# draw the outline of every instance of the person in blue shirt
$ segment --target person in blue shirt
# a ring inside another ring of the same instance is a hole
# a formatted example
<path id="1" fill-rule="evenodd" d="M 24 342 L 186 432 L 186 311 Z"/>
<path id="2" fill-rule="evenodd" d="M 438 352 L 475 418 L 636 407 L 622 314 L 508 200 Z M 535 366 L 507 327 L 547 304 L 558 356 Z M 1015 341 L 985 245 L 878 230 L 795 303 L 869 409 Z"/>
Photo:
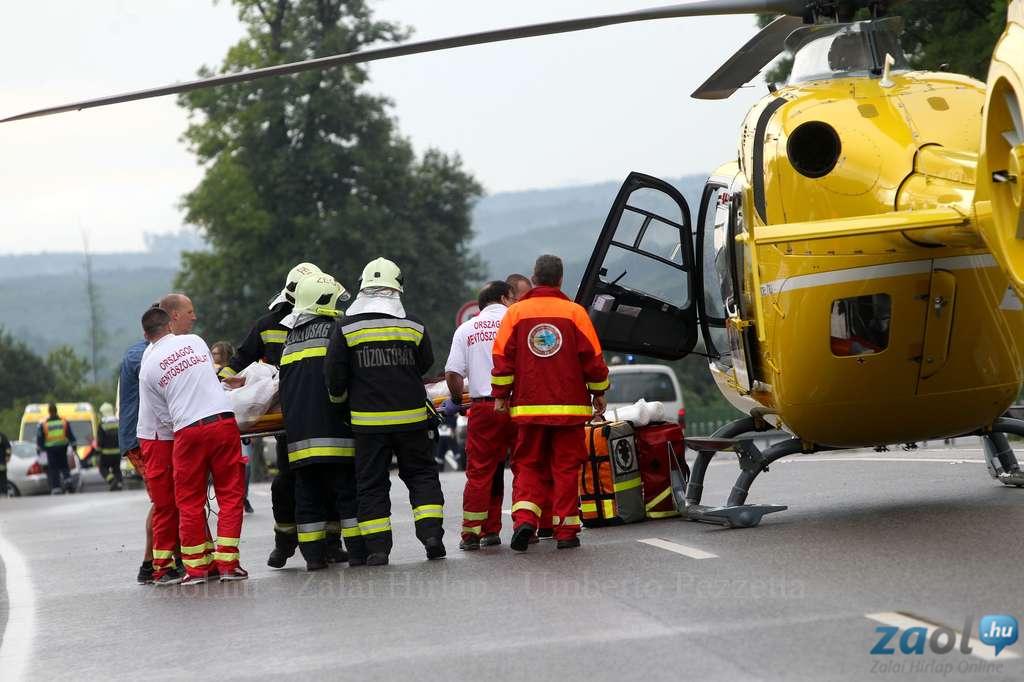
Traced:
<path id="1" fill-rule="evenodd" d="M 137 425 L 139 406 L 139 373 L 143 354 L 148 344 L 145 340 L 140 340 L 128 348 L 121 363 L 119 386 L 119 420 L 118 435 L 121 454 L 128 458 L 136 472 L 145 482 L 145 472 L 137 435 Z M 152 504 L 146 519 L 145 530 L 146 541 L 144 558 L 136 580 L 141 584 L 148 584 L 153 582 L 152 552 L 153 548 L 152 535 Z"/>

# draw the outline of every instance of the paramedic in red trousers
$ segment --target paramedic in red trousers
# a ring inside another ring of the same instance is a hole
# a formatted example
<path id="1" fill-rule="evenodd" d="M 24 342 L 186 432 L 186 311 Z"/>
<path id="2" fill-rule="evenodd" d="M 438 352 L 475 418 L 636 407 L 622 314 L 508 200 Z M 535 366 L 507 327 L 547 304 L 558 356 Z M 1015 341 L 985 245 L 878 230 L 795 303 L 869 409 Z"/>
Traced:
<path id="1" fill-rule="evenodd" d="M 393 453 L 397 458 L 399 476 L 408 488 L 417 538 L 422 542 L 429 560 L 446 557 L 443 541 L 443 495 L 434 458 L 436 438 L 436 415 L 428 404 L 422 377 L 434 362 L 428 331 L 418 319 L 407 315 L 401 297 L 404 279 L 397 264 L 379 257 L 365 266 L 361 277 L 359 294 L 332 330 L 325 366 L 329 394 L 335 402 L 348 399 L 356 448 L 355 461 L 358 495 L 358 526 L 367 551 L 366 566 L 386 566 L 392 546 L 389 464 Z"/>
<path id="2" fill-rule="evenodd" d="M 539 524 L 545 498 L 551 494 L 554 536 L 559 549 L 578 547 L 580 525 L 578 483 L 579 470 L 587 455 L 583 425 L 595 414 L 603 414 L 606 404 L 604 393 L 609 386 L 608 375 L 597 334 L 585 310 L 562 293 L 563 262 L 557 256 L 543 255 L 536 260 L 533 277 L 534 287 L 504 316 L 494 347 L 493 391 L 496 412 L 508 410 L 518 430 L 512 461 L 513 479 L 513 550 L 525 552 Z M 547 490 L 546 477 L 552 478 L 551 490 Z"/>
<path id="3" fill-rule="evenodd" d="M 249 575 L 239 565 L 239 546 L 243 512 L 244 470 L 239 430 L 225 392 L 212 369 L 210 351 L 202 339 L 194 334 L 174 335 L 170 329 L 170 315 L 161 309 L 150 309 L 142 317 L 144 333 L 151 346 L 144 358 L 140 371 L 140 389 L 161 424 L 171 424 L 174 433 L 173 468 L 175 499 L 178 508 L 180 548 L 187 575 L 183 577 L 169 570 L 156 584 L 198 584 L 216 575 L 223 581 L 246 579 Z M 212 554 L 208 543 L 205 511 L 208 478 L 212 479 L 219 507 L 216 543 Z"/>
<path id="4" fill-rule="evenodd" d="M 458 327 L 454 333 L 449 356 L 445 368 L 445 375 L 451 396 L 440 406 L 447 417 L 458 415 L 467 378 L 471 404 L 468 417 L 466 482 L 463 495 L 463 522 L 460 549 L 469 550 L 500 544 L 504 463 L 514 442 L 515 430 L 507 412 L 499 413 L 494 410 L 495 399 L 491 396 L 492 349 L 501 321 L 512 302 L 513 289 L 506 281 L 491 281 L 484 286 L 478 296 L 479 314 Z"/>

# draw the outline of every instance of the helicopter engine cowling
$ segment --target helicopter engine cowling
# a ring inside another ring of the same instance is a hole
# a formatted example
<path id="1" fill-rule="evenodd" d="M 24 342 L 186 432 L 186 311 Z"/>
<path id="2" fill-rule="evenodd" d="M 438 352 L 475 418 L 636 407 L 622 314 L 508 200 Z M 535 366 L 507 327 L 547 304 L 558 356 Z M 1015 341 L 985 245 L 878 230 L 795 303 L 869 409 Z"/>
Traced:
<path id="1" fill-rule="evenodd" d="M 1007 275 L 1018 296 L 1024 296 L 1024 123 L 1022 111 L 1024 102 L 1024 0 L 1013 0 L 1008 9 L 1007 26 L 995 49 L 988 77 L 988 95 L 985 108 L 979 180 L 975 208 L 981 234 L 999 265 Z"/>
<path id="2" fill-rule="evenodd" d="M 908 179 L 919 173 L 919 152 L 930 145 L 977 155 L 980 130 L 977 113 L 984 104 L 983 84 L 961 75 L 914 72 L 893 75 L 894 85 L 885 88 L 876 77 L 859 77 L 809 82 L 767 99 L 750 113 L 745 124 L 741 157 L 744 174 L 751 179 L 757 220 L 768 225 L 836 219 L 842 217 L 883 214 L 911 205 L 939 205 L 943 197 L 931 196 L 935 188 L 929 184 L 924 196 L 913 198 L 918 184 L 907 185 Z M 966 196 L 969 209 L 973 191 Z"/>

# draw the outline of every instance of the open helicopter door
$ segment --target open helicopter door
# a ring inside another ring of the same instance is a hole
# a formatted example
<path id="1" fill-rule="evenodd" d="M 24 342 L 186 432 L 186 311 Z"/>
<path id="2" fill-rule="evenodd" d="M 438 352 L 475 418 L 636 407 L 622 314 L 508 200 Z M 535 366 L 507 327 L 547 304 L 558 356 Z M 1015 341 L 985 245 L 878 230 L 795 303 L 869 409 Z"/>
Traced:
<path id="1" fill-rule="evenodd" d="M 681 359 L 693 349 L 698 337 L 697 303 L 700 293 L 695 274 L 690 214 L 686 200 L 673 186 L 654 177 L 634 172 L 624 182 L 612 207 L 582 279 L 576 302 L 587 308 L 605 350 L 634 353 L 667 360 Z"/>

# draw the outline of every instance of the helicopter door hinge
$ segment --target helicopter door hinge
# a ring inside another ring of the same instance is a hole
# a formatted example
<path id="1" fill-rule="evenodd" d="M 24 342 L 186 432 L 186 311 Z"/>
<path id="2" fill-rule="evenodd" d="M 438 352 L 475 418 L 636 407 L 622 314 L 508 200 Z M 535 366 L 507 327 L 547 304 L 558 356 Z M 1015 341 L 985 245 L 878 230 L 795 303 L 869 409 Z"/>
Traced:
<path id="1" fill-rule="evenodd" d="M 942 310 L 948 303 L 947 299 L 941 296 L 937 296 L 934 300 L 933 304 L 937 318 L 941 318 L 941 314 Z"/>
<path id="2" fill-rule="evenodd" d="M 743 331 L 754 325 L 752 321 L 744 320 L 738 317 L 730 317 L 727 321 L 728 324 L 738 331 Z"/>

